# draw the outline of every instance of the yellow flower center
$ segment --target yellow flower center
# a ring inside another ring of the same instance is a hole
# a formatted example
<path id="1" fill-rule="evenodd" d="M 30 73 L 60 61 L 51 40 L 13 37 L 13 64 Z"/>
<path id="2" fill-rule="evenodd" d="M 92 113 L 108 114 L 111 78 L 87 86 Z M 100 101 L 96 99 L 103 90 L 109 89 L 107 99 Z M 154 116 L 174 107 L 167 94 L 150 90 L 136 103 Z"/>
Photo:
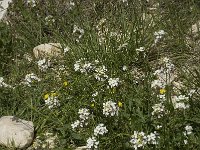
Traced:
<path id="1" fill-rule="evenodd" d="M 58 96 L 58 93 L 56 92 L 51 92 L 51 96 L 54 97 Z"/>
<path id="2" fill-rule="evenodd" d="M 118 101 L 118 106 L 121 107 L 123 106 L 122 102 Z"/>
<path id="3" fill-rule="evenodd" d="M 44 98 L 45 100 L 49 98 L 49 94 L 48 93 L 44 95 Z"/>
<path id="4" fill-rule="evenodd" d="M 160 89 L 160 94 L 165 94 L 166 92 L 166 90 L 164 89 Z"/>
<path id="5" fill-rule="evenodd" d="M 66 82 L 65 80 L 63 83 L 64 86 L 67 86 L 68 84 L 67 80 Z"/>
<path id="6" fill-rule="evenodd" d="M 92 102 L 91 107 L 94 107 L 96 105 L 93 103 Z"/>

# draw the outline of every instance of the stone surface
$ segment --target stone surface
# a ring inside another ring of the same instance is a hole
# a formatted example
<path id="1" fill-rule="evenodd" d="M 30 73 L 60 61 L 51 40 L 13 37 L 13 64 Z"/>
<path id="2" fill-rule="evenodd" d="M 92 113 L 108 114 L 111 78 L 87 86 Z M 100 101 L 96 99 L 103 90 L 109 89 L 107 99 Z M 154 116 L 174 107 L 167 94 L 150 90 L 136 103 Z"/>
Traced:
<path id="1" fill-rule="evenodd" d="M 78 147 L 74 150 L 86 150 L 88 148 L 85 146 L 80 146 L 82 147 Z"/>
<path id="2" fill-rule="evenodd" d="M 1 5 L 0 10 L 0 20 L 2 20 L 6 14 L 8 6 L 10 5 L 8 4 L 12 2 L 12 0 L 3 0 L 1 1 L 0 2 L 0 7 Z"/>
<path id="3" fill-rule="evenodd" d="M 23 120 L 13 116 L 4 116 L 0 118 L 0 144 L 9 147 L 24 148 L 28 146 L 32 143 L 34 135 L 34 130 L 33 123 L 30 121 Z"/>
<path id="4" fill-rule="evenodd" d="M 60 43 L 45 43 L 47 44 L 43 44 L 36 46 L 33 50 L 33 51 L 35 58 L 40 58 L 53 57 L 57 57 L 61 55 L 62 51 L 62 47 Z"/>

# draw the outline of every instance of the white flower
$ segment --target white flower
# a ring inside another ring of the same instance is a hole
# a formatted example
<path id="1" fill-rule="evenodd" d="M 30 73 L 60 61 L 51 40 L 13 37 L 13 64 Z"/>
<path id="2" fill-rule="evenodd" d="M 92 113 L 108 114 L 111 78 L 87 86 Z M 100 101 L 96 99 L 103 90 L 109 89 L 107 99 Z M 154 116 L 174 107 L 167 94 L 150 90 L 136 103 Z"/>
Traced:
<path id="1" fill-rule="evenodd" d="M 171 60 L 167 57 L 165 57 L 161 60 L 165 63 L 169 63 L 170 61 Z"/>
<path id="2" fill-rule="evenodd" d="M 64 54 L 66 54 L 70 49 L 68 46 L 64 48 Z"/>
<path id="3" fill-rule="evenodd" d="M 149 133 L 151 134 L 147 135 L 147 138 L 148 144 L 153 144 L 154 145 L 158 144 L 157 140 L 159 137 L 157 132 L 155 130 L 154 133 Z"/>
<path id="4" fill-rule="evenodd" d="M 174 104 L 174 108 L 177 109 L 185 109 L 189 108 L 189 105 L 184 103 L 185 102 L 178 102 Z"/>
<path id="5" fill-rule="evenodd" d="M 36 81 L 38 82 L 42 80 L 41 79 L 37 77 L 34 73 L 30 73 L 32 74 L 27 74 L 25 77 L 25 82 L 22 82 L 25 84 L 29 86 L 31 85 L 29 84 L 33 82 Z"/>
<path id="6" fill-rule="evenodd" d="M 92 94 L 92 97 L 96 97 L 98 94 L 97 90 L 96 92 Z"/>
<path id="7" fill-rule="evenodd" d="M 119 85 L 119 78 L 109 78 L 108 83 L 111 88 L 116 87 Z"/>
<path id="8" fill-rule="evenodd" d="M 147 137 L 144 132 L 142 132 L 134 131 L 134 134 L 131 136 L 132 140 L 131 138 L 130 143 L 134 146 L 132 147 L 136 150 L 141 147 L 144 147 L 147 143 Z"/>
<path id="9" fill-rule="evenodd" d="M 96 67 L 95 70 L 95 74 L 94 72 L 95 79 L 97 79 L 99 81 L 106 81 L 104 80 L 108 78 L 108 76 L 106 74 L 107 69 L 106 68 L 104 65 L 102 66 Z"/>
<path id="10" fill-rule="evenodd" d="M 32 5 L 33 8 L 34 6 L 35 8 L 36 4 L 35 0 L 27 0 L 27 3 Z"/>
<path id="11" fill-rule="evenodd" d="M 77 120 L 75 122 L 71 124 L 71 126 L 73 130 L 79 126 L 80 122 L 81 121 Z"/>
<path id="12" fill-rule="evenodd" d="M 166 33 L 165 34 L 164 30 L 160 30 L 160 31 L 154 33 L 155 37 L 154 43 L 157 43 Z"/>
<path id="13" fill-rule="evenodd" d="M 122 68 L 123 71 L 127 71 L 127 66 L 124 65 Z"/>
<path id="14" fill-rule="evenodd" d="M 74 70 L 76 71 L 80 71 L 82 73 L 86 73 L 86 74 L 94 70 L 95 67 L 94 64 L 91 63 L 87 61 L 83 62 L 85 59 L 83 58 L 84 59 L 80 59 L 77 61 L 76 62 L 74 65 Z"/>
<path id="15" fill-rule="evenodd" d="M 60 103 L 57 97 L 55 96 L 50 96 L 45 100 L 45 104 L 49 107 L 47 108 L 52 109 L 54 107 L 60 106 Z"/>
<path id="16" fill-rule="evenodd" d="M 87 147 L 86 145 L 87 149 L 93 149 L 91 148 L 97 149 L 99 144 L 99 141 L 97 141 L 96 137 L 90 137 L 87 141 Z"/>
<path id="17" fill-rule="evenodd" d="M 41 79 L 37 77 L 34 73 L 30 73 L 32 74 L 27 74 L 25 77 L 24 81 L 21 83 L 25 85 L 31 86 L 31 82 L 32 83 L 36 81 L 38 82 L 42 80 Z"/>
<path id="18" fill-rule="evenodd" d="M 45 59 L 41 59 L 43 60 L 39 60 L 37 63 L 40 70 L 45 71 L 50 65 L 50 61 Z"/>
<path id="19" fill-rule="evenodd" d="M 152 88 L 161 87 L 159 88 L 164 88 L 165 86 L 165 84 L 160 80 L 155 80 L 153 81 L 152 81 L 151 86 Z"/>
<path id="20" fill-rule="evenodd" d="M 94 130 L 94 134 L 95 136 L 100 135 L 102 135 L 108 132 L 108 131 L 104 125 L 105 124 L 99 124 Z"/>
<path id="21" fill-rule="evenodd" d="M 74 69 L 75 71 L 79 71 L 80 69 L 80 61 L 81 60 L 77 61 L 76 62 L 74 65 Z"/>
<path id="22" fill-rule="evenodd" d="M 161 68 L 157 70 L 153 73 L 157 78 L 156 80 L 152 81 L 151 86 L 154 88 L 158 87 L 163 88 L 167 85 L 172 84 L 175 79 L 176 75 L 174 72 L 175 70 L 174 64 L 171 63 L 169 59 L 165 57 L 162 63 L 164 63 L 162 67 L 161 65 Z"/>
<path id="23" fill-rule="evenodd" d="M 75 40 L 78 42 L 79 42 L 79 40 L 84 34 L 84 30 L 75 25 L 74 24 L 73 34 L 77 33 L 78 35 L 79 33 L 78 39 Z"/>
<path id="24" fill-rule="evenodd" d="M 187 135 L 190 135 L 191 134 L 193 129 L 192 126 L 187 125 L 185 128 Z"/>
<path id="25" fill-rule="evenodd" d="M 185 109 L 189 108 L 189 104 L 185 104 L 188 100 L 189 98 L 184 95 L 181 95 L 177 96 L 173 96 L 172 98 L 172 102 L 175 109 Z"/>
<path id="26" fill-rule="evenodd" d="M 156 128 L 158 130 L 162 128 L 162 125 L 157 125 Z"/>
<path id="27" fill-rule="evenodd" d="M 51 149 L 55 148 L 56 144 L 56 140 L 58 139 L 57 135 L 53 135 L 53 133 L 46 132 L 48 133 L 45 133 L 46 138 L 45 143 L 42 147 L 44 148 L 49 147 L 47 148 Z"/>
<path id="28" fill-rule="evenodd" d="M 118 112 L 119 108 L 115 102 L 111 101 L 107 101 L 106 103 L 103 103 L 103 113 L 105 116 L 109 116 L 110 115 L 111 116 L 118 115 Z"/>
<path id="29" fill-rule="evenodd" d="M 83 121 L 87 120 L 88 119 L 90 114 L 89 109 L 83 108 L 81 109 L 79 109 L 78 114 L 79 114 L 79 118 Z"/>
<path id="30" fill-rule="evenodd" d="M 50 23 L 54 23 L 55 21 L 55 20 L 52 15 L 48 15 L 45 19 L 45 25 L 49 25 Z"/>
<path id="31" fill-rule="evenodd" d="M 188 144 L 188 140 L 184 140 L 184 143 L 185 145 Z"/>
<path id="32" fill-rule="evenodd" d="M 75 7 L 75 3 L 72 1 L 70 1 L 69 4 L 70 6 L 70 8 L 71 10 L 74 5 Z"/>
<path id="33" fill-rule="evenodd" d="M 143 47 L 139 47 L 141 48 L 136 49 L 136 51 L 141 52 L 145 51 L 145 48 Z"/>
<path id="34" fill-rule="evenodd" d="M 11 88 L 12 86 L 5 83 L 3 77 L 0 77 L 0 87 L 7 87 Z"/>
<path id="35" fill-rule="evenodd" d="M 159 118 L 163 117 L 163 115 L 167 113 L 165 110 L 165 108 L 163 104 L 161 103 L 157 103 L 159 104 L 154 104 L 156 105 L 152 106 L 153 110 L 152 114 L 153 116 L 157 116 Z"/>
<path id="36" fill-rule="evenodd" d="M 89 62 L 85 62 L 85 64 L 83 64 L 81 69 L 80 70 L 81 73 L 85 73 L 91 71 L 93 68 L 91 63 Z"/>

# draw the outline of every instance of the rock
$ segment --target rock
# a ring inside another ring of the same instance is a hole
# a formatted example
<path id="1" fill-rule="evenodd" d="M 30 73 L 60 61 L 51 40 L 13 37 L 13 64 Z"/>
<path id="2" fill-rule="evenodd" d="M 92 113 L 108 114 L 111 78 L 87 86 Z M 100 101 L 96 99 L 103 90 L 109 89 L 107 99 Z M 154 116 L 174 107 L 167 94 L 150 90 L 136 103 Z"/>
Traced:
<path id="1" fill-rule="evenodd" d="M 17 148 L 23 148 L 27 147 L 32 143 L 34 136 L 34 130 L 33 123 L 30 121 L 23 120 L 13 116 L 4 116 L 0 118 L 0 144 L 9 147 L 13 147 L 13 146 Z"/>
<path id="2" fill-rule="evenodd" d="M 12 0 L 2 0 L 2 3 L 0 0 L 0 7 L 1 5 L 0 10 L 0 20 L 3 20 L 5 17 L 7 12 L 7 8 L 8 8 L 10 2 L 11 4 Z"/>
<path id="3" fill-rule="evenodd" d="M 47 44 L 43 44 L 36 46 L 33 50 L 33 51 L 35 58 L 41 58 L 52 57 L 56 57 L 61 56 L 62 51 L 62 47 L 60 43 L 49 43 Z"/>
<path id="4" fill-rule="evenodd" d="M 74 150 L 86 150 L 88 148 L 85 146 L 80 146 L 82 147 L 78 147 Z"/>

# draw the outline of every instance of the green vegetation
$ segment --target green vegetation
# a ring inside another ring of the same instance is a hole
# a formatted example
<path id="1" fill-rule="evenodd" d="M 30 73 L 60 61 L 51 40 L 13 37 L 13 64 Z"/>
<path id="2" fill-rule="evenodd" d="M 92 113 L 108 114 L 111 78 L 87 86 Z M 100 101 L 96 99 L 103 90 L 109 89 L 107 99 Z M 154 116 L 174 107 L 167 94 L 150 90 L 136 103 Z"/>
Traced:
<path id="1" fill-rule="evenodd" d="M 22 0 L 15 0 L 9 9 L 7 16 L 7 23 L 0 22 L 0 76 L 0 116 L 11 115 L 24 119 L 33 121 L 35 128 L 35 139 L 30 149 L 47 149 L 64 150 L 86 145 L 92 149 L 96 146 L 101 150 L 127 150 L 132 149 L 157 150 L 173 150 L 177 149 L 194 150 L 200 149 L 200 64 L 199 31 L 192 30 L 192 25 L 198 24 L 200 16 L 200 3 L 196 0 L 153 0 L 149 2 L 141 0 L 78 0 L 74 1 L 60 0 L 50 0 L 26 2 Z M 33 48 L 43 43 L 60 43 L 62 47 L 62 53 L 60 57 L 34 58 Z M 54 140 L 48 140 L 50 136 Z"/>

